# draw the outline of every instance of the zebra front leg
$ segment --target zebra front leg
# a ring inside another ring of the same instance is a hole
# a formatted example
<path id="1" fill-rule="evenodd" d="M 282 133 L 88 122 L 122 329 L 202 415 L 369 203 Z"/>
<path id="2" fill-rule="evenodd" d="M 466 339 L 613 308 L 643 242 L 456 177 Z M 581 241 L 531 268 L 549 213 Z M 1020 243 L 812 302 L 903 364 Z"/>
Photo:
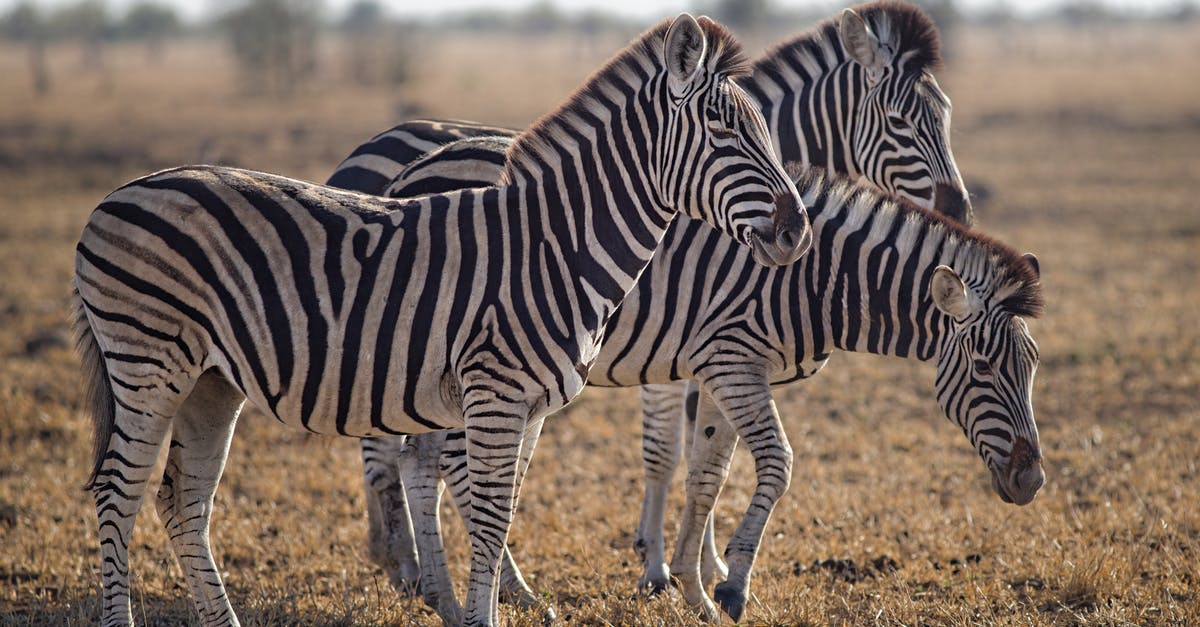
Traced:
<path id="1" fill-rule="evenodd" d="M 470 496 L 467 487 L 466 447 L 464 433 L 460 431 L 450 432 L 442 448 L 440 469 L 442 478 L 449 487 L 457 512 L 466 521 L 466 513 L 470 511 Z M 548 606 L 544 606 L 526 583 L 506 543 L 501 559 L 500 572 L 500 602 L 515 604 L 523 609 L 542 608 L 544 621 L 553 621 L 556 616 L 554 610 Z M 521 468 L 522 481 L 532 453 L 533 448 L 528 439 L 522 445 Z M 436 543 L 422 539 L 421 546 L 424 555 L 427 546 L 431 549 L 442 550 L 442 541 L 439 535 Z M 424 567 L 425 558 L 421 558 Z"/>
<path id="2" fill-rule="evenodd" d="M 210 547 L 209 530 L 215 492 L 224 468 L 237 417 L 245 400 L 241 392 L 213 370 L 200 377 L 175 418 L 164 476 L 157 495 L 157 510 L 170 538 L 173 551 L 187 581 L 202 625 L 239 625 L 230 603 Z"/>
<path id="3" fill-rule="evenodd" d="M 705 526 L 728 473 L 729 463 L 738 437 L 705 392 L 700 397 L 697 410 L 696 437 L 691 450 L 686 484 L 687 496 L 671 565 L 671 572 L 687 603 L 698 610 L 706 621 L 717 622 L 720 614 L 705 592 L 702 582 L 699 561 Z"/>
<path id="4" fill-rule="evenodd" d="M 789 487 L 792 469 L 793 455 L 770 392 L 769 384 L 765 376 L 754 381 L 725 384 L 714 392 L 715 401 L 749 447 L 754 460 L 757 482 L 753 497 L 726 549 L 725 556 L 729 566 L 728 578 L 714 587 L 714 599 L 734 621 L 740 620 L 748 593 L 750 576 L 766 525 L 775 505 Z M 729 461 L 712 459 L 711 463 L 728 469 Z M 732 453 L 714 450 L 710 454 L 724 453 L 727 457 Z"/>
<path id="5" fill-rule="evenodd" d="M 530 406 L 513 402 L 486 388 L 465 386 L 464 399 L 468 480 L 470 503 L 467 525 L 471 540 L 472 556 L 465 611 L 465 625 L 498 625 L 499 567 L 515 509 L 522 444 L 529 423 Z M 488 380 L 489 386 L 502 384 Z"/>
<path id="6" fill-rule="evenodd" d="M 642 561 L 643 571 L 638 583 L 638 589 L 652 596 L 664 590 L 670 581 L 670 570 L 665 560 L 664 513 L 669 486 L 681 456 L 683 437 L 682 424 L 684 399 L 683 386 L 677 383 L 641 386 L 643 420 L 642 457 L 645 480 L 642 508 L 634 543 L 634 550 Z M 699 396 L 699 390 L 690 388 L 686 402 L 693 412 Z"/>
<path id="7" fill-rule="evenodd" d="M 439 461 L 450 439 L 458 442 L 461 453 L 455 460 L 463 465 L 465 481 L 465 442 L 463 430 L 435 432 L 411 436 L 400 457 L 399 470 L 402 483 L 407 494 L 414 532 L 418 545 L 420 572 L 420 593 L 425 603 L 435 609 L 446 625 L 462 624 L 463 610 L 456 597 L 447 563 L 440 526 L 440 509 L 442 486 L 439 469 Z"/>
<path id="8" fill-rule="evenodd" d="M 418 595 L 420 571 L 418 552 L 404 486 L 397 465 L 405 449 L 406 436 L 394 436 L 383 438 L 365 438 L 360 441 L 363 463 L 365 496 L 368 515 L 368 547 L 370 559 L 386 571 L 392 586 L 404 597 Z"/>

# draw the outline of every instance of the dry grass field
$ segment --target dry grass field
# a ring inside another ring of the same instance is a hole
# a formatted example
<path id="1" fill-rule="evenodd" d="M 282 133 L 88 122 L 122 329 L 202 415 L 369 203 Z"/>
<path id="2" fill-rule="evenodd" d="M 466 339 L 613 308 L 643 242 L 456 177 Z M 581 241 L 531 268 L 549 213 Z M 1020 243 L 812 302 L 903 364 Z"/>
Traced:
<path id="1" fill-rule="evenodd" d="M 1031 325 L 1043 355 L 1034 398 L 1046 460 L 1047 484 L 1033 504 L 1019 509 L 999 501 L 976 454 L 933 402 L 933 365 L 839 354 L 818 378 L 777 390 L 778 403 L 797 455 L 793 485 L 770 523 L 745 624 L 1200 625 L 1200 71 L 1200 28 L 1139 26 L 1098 31 L 1031 28 L 956 33 L 954 62 L 939 77 L 955 103 L 954 144 L 983 228 L 1011 245 L 1039 254 L 1048 304 L 1045 316 Z M 155 169 L 204 159 L 320 180 L 360 141 L 416 113 L 522 125 L 551 107 L 621 44 L 615 38 L 580 47 L 558 37 L 532 41 L 485 36 L 420 42 L 418 72 L 410 86 L 393 90 L 357 88 L 342 80 L 332 47 L 316 79 L 292 100 L 242 97 L 223 47 L 199 42 L 171 45 L 154 61 L 140 48 L 111 48 L 99 73 L 81 70 L 78 50 L 58 50 L 50 57 L 55 91 L 40 100 L 30 95 L 23 50 L 0 48 L 0 625 L 90 624 L 99 616 L 99 568 L 92 500 L 81 488 L 89 464 L 90 428 L 81 411 L 78 372 L 65 321 L 75 240 L 90 209 L 113 187 Z M 233 600 L 245 625 L 436 625 L 438 618 L 418 601 L 398 599 L 381 572 L 365 560 L 365 519 L 356 442 L 286 430 L 252 410 L 244 412 L 217 500 L 212 536 Z M 639 423 L 635 390 L 589 390 L 566 411 L 548 421 L 522 499 L 511 542 L 532 586 L 556 607 L 565 624 L 693 624 L 697 619 L 671 594 L 646 601 L 633 595 L 639 565 L 630 547 L 640 499 Z M 150 625 L 195 624 L 196 618 L 152 506 L 145 506 L 132 545 L 135 617 Z M 746 505 L 752 481 L 748 456 L 740 451 L 718 512 L 718 532 L 726 538 Z M 467 550 L 461 524 L 449 518 L 446 527 L 456 576 L 465 582 Z M 511 624 L 537 624 L 536 616 L 505 613 Z"/>

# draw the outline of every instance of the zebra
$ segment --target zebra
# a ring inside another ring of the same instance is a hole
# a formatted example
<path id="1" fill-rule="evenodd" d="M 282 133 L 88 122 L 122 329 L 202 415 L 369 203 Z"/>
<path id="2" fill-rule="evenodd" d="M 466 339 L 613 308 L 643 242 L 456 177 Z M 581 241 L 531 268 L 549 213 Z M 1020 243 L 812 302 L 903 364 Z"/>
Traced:
<path id="1" fill-rule="evenodd" d="M 833 172 L 861 177 L 884 190 L 969 225 L 973 218 L 970 202 L 952 154 L 949 141 L 950 103 L 931 73 L 940 65 L 938 31 L 926 14 L 912 5 L 889 2 L 860 5 L 771 50 L 755 63 L 755 74 L 738 80 L 766 111 L 773 141 L 786 163 L 823 166 Z M 451 189 L 491 181 L 502 164 L 503 137 L 516 132 L 473 123 L 420 120 L 401 124 L 367 141 L 335 170 L 328 183 L 369 193 L 403 197 L 435 189 Z M 635 545 L 646 566 L 640 585 L 660 590 L 668 580 L 662 537 L 662 506 L 666 485 L 678 462 L 680 392 L 677 385 L 643 387 L 647 494 Z M 399 588 L 416 591 L 420 568 L 409 515 L 393 458 L 402 443 L 364 440 L 362 447 L 370 528 L 369 553 Z M 452 144 L 455 154 L 442 153 L 429 172 L 444 180 L 427 180 L 413 168 L 396 177 L 417 152 L 450 139 L 477 138 Z M 727 569 L 716 552 L 710 523 L 704 544 L 705 581 L 724 578 Z M 532 602 L 532 593 L 518 586 L 504 588 L 525 604 Z M 387 188 L 392 179 L 409 189 Z M 445 170 L 451 162 L 460 166 L 454 171 Z"/>
<path id="2" fill-rule="evenodd" d="M 790 264 L 808 249 L 812 236 L 797 191 L 775 156 L 759 110 L 733 80 L 750 67 L 738 42 L 724 26 L 685 14 L 652 27 L 598 71 L 563 105 L 513 140 L 499 186 L 397 202 L 264 173 L 214 166 L 187 166 L 151 174 L 112 191 L 90 214 L 76 248 L 73 303 L 95 442 L 90 488 L 97 508 L 105 625 L 131 624 L 127 543 L 158 452 L 171 433 L 157 505 L 203 625 L 238 624 L 207 540 L 211 509 L 237 416 L 246 399 L 281 422 L 313 432 L 358 437 L 414 433 L 466 426 L 472 562 L 464 620 L 469 624 L 497 624 L 497 570 L 520 487 L 544 418 L 579 394 L 602 343 L 605 324 L 648 263 L 677 211 L 707 221 L 747 248 L 759 263 Z"/>
<path id="3" fill-rule="evenodd" d="M 950 147 L 951 103 L 932 74 L 941 67 L 940 40 L 936 24 L 918 6 L 891 0 L 856 5 L 767 51 L 753 63 L 753 72 L 737 81 L 758 102 L 770 129 L 772 142 L 784 163 L 794 162 L 862 178 L 888 192 L 971 226 L 974 212 Z M 327 185 L 379 195 L 405 166 L 427 152 L 463 138 L 517 135 L 515 129 L 458 120 L 414 120 L 400 124 L 369 139 L 336 167 Z"/>
<path id="4" fill-rule="evenodd" d="M 681 378 L 701 380 L 702 394 L 690 389 L 688 409 L 695 426 L 687 483 L 688 498 L 670 570 L 645 563 L 648 573 L 676 576 L 687 600 L 714 621 L 717 615 L 704 593 L 708 578 L 694 564 L 703 539 L 711 536 L 711 512 L 740 432 L 752 446 L 779 421 L 769 386 L 816 375 L 836 349 L 937 361 L 936 398 L 947 416 L 962 428 L 992 473 L 993 489 L 1005 502 L 1029 503 L 1045 480 L 1031 398 L 1038 353 L 1022 317 L 1037 317 L 1043 308 L 1036 257 L 1018 257 L 1008 248 L 941 216 L 813 169 L 797 179 L 815 234 L 814 250 L 791 267 L 760 269 L 717 233 L 692 220 L 681 219 L 670 227 L 659 255 L 609 324 L 606 343 L 588 381 L 590 385 L 623 386 Z M 396 439 L 380 439 L 376 445 L 402 459 L 399 474 L 414 503 L 422 595 L 435 607 L 453 604 L 437 520 L 439 476 L 444 477 L 461 512 L 465 506 L 464 455 L 461 431 L 419 435 L 406 444 Z M 411 164 L 388 189 L 427 194 L 450 184 L 459 171 L 478 177 L 491 170 L 487 151 L 506 138 L 476 138 L 453 143 Z M 736 621 L 741 615 L 762 531 L 747 514 L 729 546 L 730 572 L 716 587 L 715 598 Z M 643 385 L 643 397 L 663 392 L 676 401 L 673 412 L 646 412 L 648 441 L 678 424 L 679 385 Z M 528 588 L 506 549 L 502 564 L 502 585 L 522 606 L 531 604 Z M 765 469 L 785 485 L 790 477 L 790 452 L 784 440 L 777 457 L 755 455 L 760 481 Z M 659 538 L 668 473 L 659 492 L 648 487 L 639 534 L 646 525 L 647 509 L 656 508 Z M 658 448 L 678 447 L 679 433 L 657 442 Z M 691 261 L 697 252 L 709 262 L 701 267 Z M 758 505 L 768 515 L 771 504 Z"/>

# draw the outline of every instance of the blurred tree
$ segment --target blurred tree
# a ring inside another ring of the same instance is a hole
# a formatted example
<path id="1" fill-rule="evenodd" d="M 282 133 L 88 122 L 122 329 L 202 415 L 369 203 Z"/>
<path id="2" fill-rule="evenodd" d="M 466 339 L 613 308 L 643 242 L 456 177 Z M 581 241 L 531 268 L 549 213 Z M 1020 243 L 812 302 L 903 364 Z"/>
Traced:
<path id="1" fill-rule="evenodd" d="M 182 30 L 181 22 L 175 9 L 169 6 L 150 1 L 143 1 L 131 7 L 118 27 L 118 34 L 123 38 L 147 42 L 147 55 L 152 59 L 161 59 L 164 42 L 167 38 L 179 34 Z"/>
<path id="2" fill-rule="evenodd" d="M 341 28 L 350 33 L 376 32 L 386 19 L 382 5 L 376 0 L 356 0 L 347 10 L 345 15 L 341 21 Z"/>
<path id="3" fill-rule="evenodd" d="M 1193 0 L 1182 0 L 1171 6 L 1166 7 L 1162 15 L 1168 22 L 1177 23 L 1185 23 L 1194 21 L 1200 17 L 1200 6 Z"/>
<path id="4" fill-rule="evenodd" d="M 386 84 L 397 85 L 404 83 L 410 77 L 413 58 L 412 39 L 415 35 L 414 31 L 388 18 L 381 4 L 375 0 L 358 0 L 350 6 L 338 24 L 348 50 L 349 76 L 357 83 L 364 85 Z"/>
<path id="5" fill-rule="evenodd" d="M 710 7 L 704 10 L 715 20 L 737 29 L 750 30 L 761 28 L 769 24 L 773 13 L 772 0 L 717 0 Z"/>
<path id="6" fill-rule="evenodd" d="M 529 33 L 544 34 L 561 29 L 564 25 L 565 19 L 554 3 L 549 0 L 538 0 L 515 16 L 518 30 Z"/>
<path id="7" fill-rule="evenodd" d="M 290 94 L 316 70 L 316 46 L 319 6 L 317 0 L 250 0 L 245 5 L 226 14 L 222 23 L 229 36 L 233 53 L 239 64 L 245 86 L 252 91 L 282 95 Z"/>
<path id="8" fill-rule="evenodd" d="M 0 18 L 0 37 L 15 42 L 27 45 L 33 93 L 40 96 L 49 92 L 51 85 L 45 55 L 48 36 L 45 20 L 31 2 L 24 2 L 15 6 L 7 14 Z"/>
<path id="9" fill-rule="evenodd" d="M 1097 0 L 1072 0 L 1061 5 L 1056 12 L 1057 17 L 1069 25 L 1075 27 L 1081 27 L 1116 21 L 1119 16 L 1110 8 Z"/>
<path id="10" fill-rule="evenodd" d="M 84 68 L 91 70 L 103 69 L 105 44 L 115 34 L 115 28 L 105 4 L 100 0 L 82 0 L 76 4 L 67 6 L 56 12 L 50 17 L 48 26 L 50 34 L 53 38 L 70 40 L 79 42 L 81 46 L 81 62 Z"/>

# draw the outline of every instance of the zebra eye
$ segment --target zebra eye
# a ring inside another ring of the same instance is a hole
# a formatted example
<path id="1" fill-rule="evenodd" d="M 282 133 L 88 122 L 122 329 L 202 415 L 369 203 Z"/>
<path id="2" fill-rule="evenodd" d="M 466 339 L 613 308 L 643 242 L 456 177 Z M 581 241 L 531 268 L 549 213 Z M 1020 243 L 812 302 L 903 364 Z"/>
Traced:
<path id="1" fill-rule="evenodd" d="M 894 127 L 900 130 L 906 130 L 911 127 L 909 123 L 902 116 L 895 114 L 889 114 L 889 120 Z"/>
<path id="2" fill-rule="evenodd" d="M 727 128 L 724 123 L 718 120 L 713 120 L 708 122 L 707 128 L 713 135 L 716 139 L 723 140 L 731 140 L 736 138 L 736 133 Z"/>
<path id="3" fill-rule="evenodd" d="M 990 376 L 993 372 L 991 365 L 985 359 L 975 359 L 973 363 L 974 368 L 977 373 L 984 376 Z"/>

